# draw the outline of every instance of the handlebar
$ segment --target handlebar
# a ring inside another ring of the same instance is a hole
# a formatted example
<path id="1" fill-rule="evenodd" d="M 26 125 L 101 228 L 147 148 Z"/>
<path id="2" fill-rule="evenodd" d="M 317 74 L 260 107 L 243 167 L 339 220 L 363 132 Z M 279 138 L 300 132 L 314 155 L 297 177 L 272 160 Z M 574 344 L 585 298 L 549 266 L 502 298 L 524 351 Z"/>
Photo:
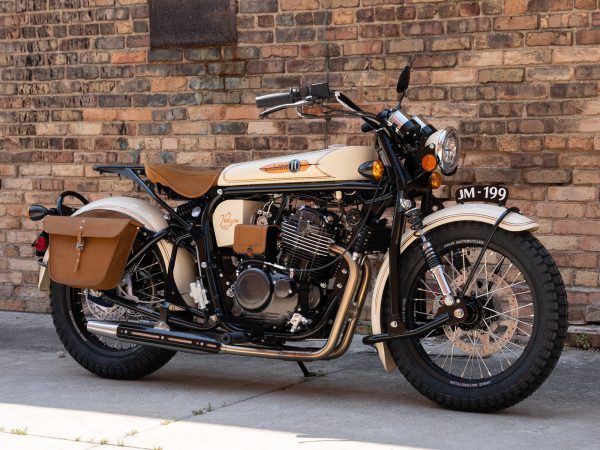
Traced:
<path id="1" fill-rule="evenodd" d="M 333 92 L 331 92 L 327 83 L 315 83 L 308 87 L 295 88 L 291 89 L 287 92 L 263 95 L 263 96 L 256 97 L 256 105 L 260 108 L 268 108 L 283 105 L 293 104 L 305 98 L 310 97 L 316 100 L 322 100 L 333 96 Z"/>
<path id="2" fill-rule="evenodd" d="M 301 99 L 301 94 L 299 89 L 290 89 L 289 92 L 269 94 L 257 97 L 256 98 L 256 103 L 257 107 L 261 108 L 265 108 L 277 106 L 285 104 L 294 103 Z"/>

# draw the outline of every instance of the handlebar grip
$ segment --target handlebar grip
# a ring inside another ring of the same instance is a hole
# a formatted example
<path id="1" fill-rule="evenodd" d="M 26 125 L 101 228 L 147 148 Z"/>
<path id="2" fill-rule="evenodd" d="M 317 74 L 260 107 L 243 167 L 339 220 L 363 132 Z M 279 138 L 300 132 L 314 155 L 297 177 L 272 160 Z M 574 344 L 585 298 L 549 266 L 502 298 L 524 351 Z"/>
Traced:
<path id="1" fill-rule="evenodd" d="M 372 131 L 376 130 L 375 129 L 371 124 L 367 123 L 363 123 L 361 126 L 361 131 L 364 133 Z"/>
<path id="2" fill-rule="evenodd" d="M 262 96 L 256 97 L 256 106 L 260 108 L 265 108 L 277 106 L 295 102 L 295 97 L 294 93 L 291 89 L 290 91 L 283 93 L 268 94 Z"/>

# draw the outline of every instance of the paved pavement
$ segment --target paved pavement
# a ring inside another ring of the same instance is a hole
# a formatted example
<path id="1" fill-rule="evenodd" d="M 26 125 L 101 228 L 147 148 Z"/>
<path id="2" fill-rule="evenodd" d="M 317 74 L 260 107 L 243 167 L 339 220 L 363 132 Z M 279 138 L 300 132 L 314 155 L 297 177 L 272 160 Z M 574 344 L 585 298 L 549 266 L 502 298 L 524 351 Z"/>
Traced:
<path id="1" fill-rule="evenodd" d="M 600 448 L 600 390 L 600 352 L 567 349 L 553 374 L 533 396 L 511 409 L 495 414 L 458 413 L 442 409 L 417 393 L 397 372 L 386 374 L 372 350 L 356 342 L 349 353 L 338 360 L 310 365 L 323 376 L 305 381 L 294 363 L 227 356 L 179 354 L 161 370 L 143 380 L 133 381 L 114 381 L 98 378 L 78 366 L 69 356 L 59 357 L 62 348 L 55 334 L 49 316 L 0 312 L 0 449 L 68 450 L 75 449 L 234 449 L 365 449 L 404 448 L 569 449 Z"/>

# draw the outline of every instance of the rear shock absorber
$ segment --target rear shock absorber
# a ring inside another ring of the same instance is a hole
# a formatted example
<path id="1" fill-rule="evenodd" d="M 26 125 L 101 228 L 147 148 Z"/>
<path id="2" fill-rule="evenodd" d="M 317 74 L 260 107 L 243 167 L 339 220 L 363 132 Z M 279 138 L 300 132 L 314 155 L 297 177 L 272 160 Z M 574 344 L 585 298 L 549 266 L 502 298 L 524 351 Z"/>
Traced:
<path id="1" fill-rule="evenodd" d="M 424 229 L 421 211 L 413 205 L 412 201 L 408 200 L 403 200 L 410 203 L 410 208 L 404 213 L 416 235 L 421 241 L 421 246 L 426 262 L 428 268 L 433 275 L 442 293 L 445 306 L 454 306 L 455 300 L 443 270 L 442 262 L 437 252 L 432 245 L 429 235 Z"/>

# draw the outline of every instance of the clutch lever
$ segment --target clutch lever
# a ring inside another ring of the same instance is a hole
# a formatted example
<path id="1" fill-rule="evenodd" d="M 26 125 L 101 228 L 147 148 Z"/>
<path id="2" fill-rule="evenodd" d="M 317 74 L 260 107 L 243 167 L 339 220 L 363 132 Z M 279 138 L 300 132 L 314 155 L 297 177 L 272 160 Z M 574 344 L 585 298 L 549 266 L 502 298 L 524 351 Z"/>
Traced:
<path id="1" fill-rule="evenodd" d="M 287 108 L 298 108 L 312 103 L 306 100 L 301 100 L 293 103 L 284 104 L 272 107 L 267 109 L 259 114 L 259 115 L 262 119 L 271 114 Z"/>

